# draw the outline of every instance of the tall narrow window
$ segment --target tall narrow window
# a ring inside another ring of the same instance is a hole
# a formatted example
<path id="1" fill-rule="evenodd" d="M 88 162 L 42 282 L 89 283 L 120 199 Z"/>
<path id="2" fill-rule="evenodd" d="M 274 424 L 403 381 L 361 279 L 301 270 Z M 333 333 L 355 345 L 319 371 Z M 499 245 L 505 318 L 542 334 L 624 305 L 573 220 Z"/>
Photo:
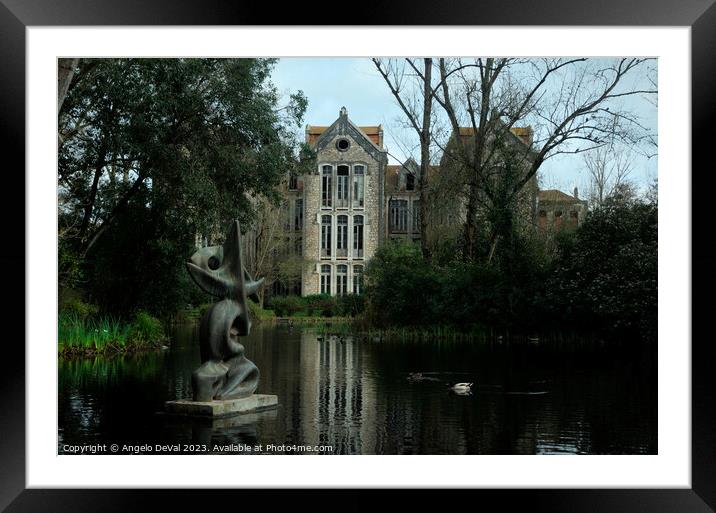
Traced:
<path id="1" fill-rule="evenodd" d="M 355 165 L 353 171 L 353 188 L 352 195 L 354 208 L 360 208 L 364 207 L 364 194 L 365 166 L 361 165 Z"/>
<path id="2" fill-rule="evenodd" d="M 282 211 L 282 215 L 284 222 L 284 230 L 291 230 L 291 202 L 292 201 L 288 200 L 283 203 L 282 207 L 283 213 Z"/>
<path id="3" fill-rule="evenodd" d="M 339 165 L 337 168 L 336 207 L 340 208 L 349 206 L 349 167 L 346 165 Z"/>
<path id="4" fill-rule="evenodd" d="M 321 207 L 332 207 L 332 166 L 328 165 L 324 165 L 322 171 L 322 177 L 321 188 L 322 200 Z"/>
<path id="5" fill-rule="evenodd" d="M 332 217 L 328 215 L 323 215 L 325 216 L 321 216 L 321 258 L 329 258 L 331 255 L 331 231 Z"/>
<path id="6" fill-rule="evenodd" d="M 321 294 L 331 294 L 331 265 L 321 265 L 320 282 L 320 290 Z"/>
<path id="7" fill-rule="evenodd" d="M 363 248 L 364 244 L 363 237 L 364 236 L 363 219 L 364 219 L 362 215 L 358 215 L 353 217 L 353 258 L 363 258 Z"/>
<path id="8" fill-rule="evenodd" d="M 547 227 L 547 213 L 544 209 L 539 211 L 538 224 L 538 229 L 541 231 L 545 231 Z"/>
<path id="9" fill-rule="evenodd" d="M 295 255 L 298 256 L 302 256 L 302 237 L 297 237 L 294 241 L 294 247 Z"/>
<path id="10" fill-rule="evenodd" d="M 419 233 L 420 231 L 420 200 L 414 200 L 412 203 L 412 231 Z"/>
<path id="11" fill-rule="evenodd" d="M 302 230 L 303 220 L 303 199 L 298 199 L 295 201 L 294 218 L 294 231 L 298 231 Z"/>
<path id="12" fill-rule="evenodd" d="M 336 289 L 337 295 L 346 295 L 348 291 L 347 290 L 347 265 L 338 265 L 336 268 Z"/>
<path id="13" fill-rule="evenodd" d="M 363 265 L 357 265 L 353 267 L 353 293 L 358 294 L 362 293 L 363 287 Z"/>
<path id="14" fill-rule="evenodd" d="M 390 200 L 390 230 L 393 232 L 407 232 L 408 204 L 407 200 Z"/>
<path id="15" fill-rule="evenodd" d="M 348 257 L 348 216 L 344 215 L 337 216 L 337 230 L 336 253 L 337 257 Z"/>
<path id="16" fill-rule="evenodd" d="M 414 174 L 410 173 L 406 173 L 406 191 L 414 191 L 415 189 L 415 178 Z"/>
<path id="17" fill-rule="evenodd" d="M 289 174 L 288 187 L 289 190 L 297 190 L 298 188 L 298 176 L 295 171 L 291 171 Z"/>
<path id="18" fill-rule="evenodd" d="M 570 211 L 568 223 L 568 227 L 569 226 L 573 228 L 578 226 L 579 222 L 578 212 L 576 211 Z"/>

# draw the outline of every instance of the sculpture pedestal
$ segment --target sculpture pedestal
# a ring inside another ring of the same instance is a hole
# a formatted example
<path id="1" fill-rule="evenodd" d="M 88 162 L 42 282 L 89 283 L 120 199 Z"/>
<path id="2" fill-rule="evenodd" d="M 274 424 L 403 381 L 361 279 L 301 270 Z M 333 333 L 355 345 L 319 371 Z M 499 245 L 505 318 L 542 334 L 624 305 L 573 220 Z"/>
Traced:
<path id="1" fill-rule="evenodd" d="M 243 413 L 251 413 L 276 408 L 278 404 L 278 398 L 276 395 L 258 394 L 254 394 L 245 398 L 205 401 L 207 402 L 193 401 L 189 399 L 170 401 L 165 402 L 165 408 L 168 413 L 172 414 L 190 416 L 194 417 L 217 418 L 225 417 Z"/>

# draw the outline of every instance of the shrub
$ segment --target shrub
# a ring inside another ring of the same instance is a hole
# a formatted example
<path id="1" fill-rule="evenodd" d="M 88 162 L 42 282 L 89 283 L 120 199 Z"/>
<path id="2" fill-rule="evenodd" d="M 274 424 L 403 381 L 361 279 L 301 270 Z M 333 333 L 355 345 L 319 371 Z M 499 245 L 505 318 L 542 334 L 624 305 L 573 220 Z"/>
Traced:
<path id="1" fill-rule="evenodd" d="M 250 299 L 249 298 L 248 303 L 249 312 L 252 320 L 260 320 L 275 317 L 275 312 L 271 310 L 262 309 L 259 304 Z"/>
<path id="2" fill-rule="evenodd" d="M 270 298 L 270 306 L 278 316 L 291 316 L 302 309 L 303 305 L 301 299 L 295 296 L 279 296 Z"/>
<path id="3" fill-rule="evenodd" d="M 99 306 L 92 304 L 83 302 L 80 298 L 70 298 L 62 304 L 60 309 L 62 313 L 75 316 L 81 320 L 84 320 L 97 314 L 99 310 Z"/>
<path id="4" fill-rule="evenodd" d="M 436 310 L 439 306 L 440 293 L 439 275 L 423 257 L 419 246 L 410 242 L 395 241 L 380 247 L 366 268 L 365 282 L 367 298 L 370 306 L 368 314 L 373 321 L 382 325 L 393 324 L 404 325 L 429 324 L 436 316 Z"/>
<path id="5" fill-rule="evenodd" d="M 140 311 L 135 314 L 131 327 L 132 338 L 136 340 L 147 342 L 156 342 L 165 339 L 165 335 L 163 327 L 160 320 L 143 311 Z"/>
<path id="6" fill-rule="evenodd" d="M 552 306 L 552 315 L 574 325 L 586 325 L 598 330 L 615 334 L 630 334 L 646 340 L 656 339 L 657 317 L 657 276 L 658 272 L 657 249 L 657 204 L 611 198 L 590 213 L 577 231 L 574 240 L 562 241 L 547 292 L 547 298 Z"/>
<path id="7" fill-rule="evenodd" d="M 354 317 L 363 313 L 365 304 L 364 296 L 357 294 L 350 294 L 343 296 L 339 296 L 337 299 L 337 315 Z"/>

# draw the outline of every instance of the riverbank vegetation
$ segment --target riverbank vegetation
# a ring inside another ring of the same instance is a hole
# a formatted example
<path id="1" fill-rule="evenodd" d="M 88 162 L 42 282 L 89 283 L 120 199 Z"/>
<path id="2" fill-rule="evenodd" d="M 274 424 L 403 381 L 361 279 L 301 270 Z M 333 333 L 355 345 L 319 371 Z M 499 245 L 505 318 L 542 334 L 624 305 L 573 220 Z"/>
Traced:
<path id="1" fill-rule="evenodd" d="M 449 331 L 468 332 L 476 329 L 475 322 L 486 328 L 526 334 L 557 330 L 589 332 L 612 338 L 624 337 L 647 341 L 656 340 L 657 312 L 657 227 L 658 209 L 655 196 L 641 198 L 622 192 L 612 196 L 590 212 L 578 229 L 556 232 L 551 239 L 533 234 L 511 233 L 508 252 L 497 251 L 491 261 L 465 261 L 457 252 L 453 258 L 426 259 L 417 244 L 396 242 L 381 247 L 366 269 L 366 319 L 369 325 L 386 328 L 395 327 L 429 330 L 442 325 Z"/>
<path id="2" fill-rule="evenodd" d="M 58 317 L 58 353 L 64 357 L 108 355 L 132 353 L 162 348 L 169 341 L 160 320 L 143 311 L 139 311 L 129 318 L 116 317 L 110 314 L 99 314 L 99 307 L 76 300 L 65 305 Z"/>

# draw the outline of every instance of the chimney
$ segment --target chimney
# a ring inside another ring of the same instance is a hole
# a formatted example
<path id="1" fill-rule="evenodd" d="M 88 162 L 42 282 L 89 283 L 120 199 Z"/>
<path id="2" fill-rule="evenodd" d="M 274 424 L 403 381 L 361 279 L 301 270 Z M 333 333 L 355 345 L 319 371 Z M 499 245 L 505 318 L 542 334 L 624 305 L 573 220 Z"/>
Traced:
<path id="1" fill-rule="evenodd" d="M 579 199 L 578 193 L 578 189 L 575 185 L 573 194 L 575 199 Z"/>

